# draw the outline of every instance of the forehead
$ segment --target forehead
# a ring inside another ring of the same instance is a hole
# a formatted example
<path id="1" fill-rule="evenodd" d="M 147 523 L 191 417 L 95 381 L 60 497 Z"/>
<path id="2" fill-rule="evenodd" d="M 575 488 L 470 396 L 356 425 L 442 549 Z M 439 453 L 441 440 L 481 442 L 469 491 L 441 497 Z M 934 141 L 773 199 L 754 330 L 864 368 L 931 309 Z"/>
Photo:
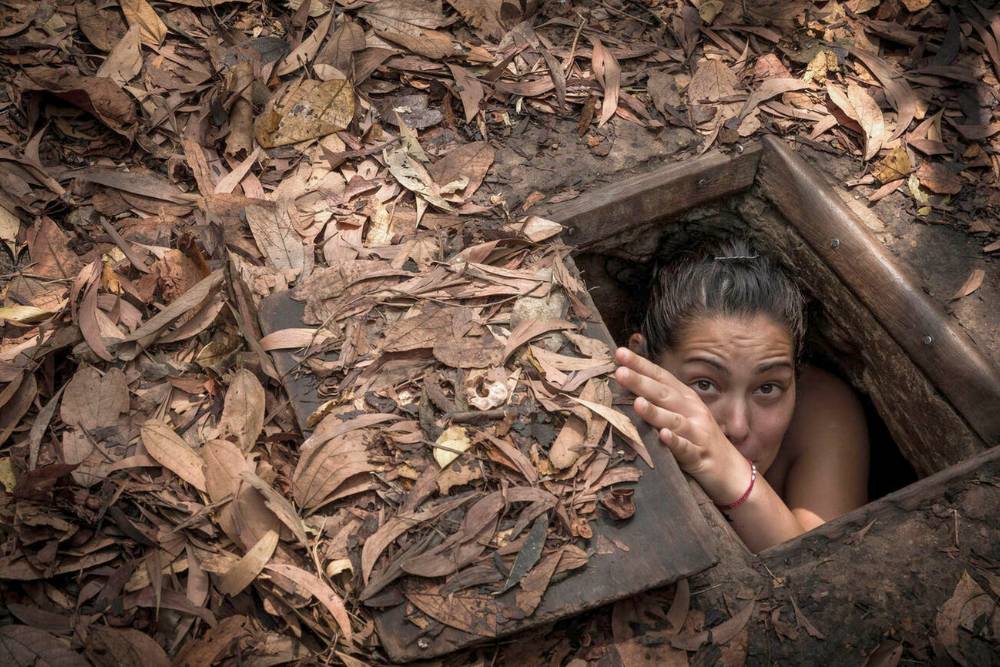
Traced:
<path id="1" fill-rule="evenodd" d="M 791 334 L 786 328 L 767 315 L 758 314 L 749 316 L 709 315 L 696 318 L 687 324 L 679 334 L 676 346 L 672 351 L 675 355 L 682 357 L 701 352 L 706 352 L 732 362 L 744 359 L 751 361 L 785 358 L 791 362 L 794 351 L 794 346 Z"/>

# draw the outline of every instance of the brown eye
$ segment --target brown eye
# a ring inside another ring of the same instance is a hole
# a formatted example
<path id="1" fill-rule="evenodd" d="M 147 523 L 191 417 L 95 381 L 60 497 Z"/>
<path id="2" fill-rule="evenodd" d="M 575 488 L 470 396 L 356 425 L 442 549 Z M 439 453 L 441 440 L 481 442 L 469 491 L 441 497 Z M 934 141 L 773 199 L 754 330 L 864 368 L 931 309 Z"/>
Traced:
<path id="1" fill-rule="evenodd" d="M 714 385 L 710 380 L 700 379 L 702 380 L 697 380 L 692 383 L 691 382 L 691 386 L 700 392 L 706 393 L 711 391 L 714 389 Z"/>

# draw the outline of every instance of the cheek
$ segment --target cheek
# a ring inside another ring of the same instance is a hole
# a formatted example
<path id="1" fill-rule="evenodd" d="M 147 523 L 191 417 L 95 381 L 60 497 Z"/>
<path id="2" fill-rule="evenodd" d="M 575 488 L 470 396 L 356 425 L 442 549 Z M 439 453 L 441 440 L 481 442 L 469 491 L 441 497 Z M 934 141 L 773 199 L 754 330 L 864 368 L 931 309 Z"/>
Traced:
<path id="1" fill-rule="evenodd" d="M 753 437 L 763 449 L 777 451 L 790 424 L 794 408 L 794 399 L 790 400 L 785 400 L 773 405 L 756 407 L 751 424 L 751 432 Z"/>

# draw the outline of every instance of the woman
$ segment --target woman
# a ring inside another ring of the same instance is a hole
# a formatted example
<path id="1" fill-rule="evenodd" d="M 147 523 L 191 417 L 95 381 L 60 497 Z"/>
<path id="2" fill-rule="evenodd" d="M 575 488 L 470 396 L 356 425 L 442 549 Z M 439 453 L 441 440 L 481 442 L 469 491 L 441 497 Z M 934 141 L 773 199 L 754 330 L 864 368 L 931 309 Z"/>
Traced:
<path id="1" fill-rule="evenodd" d="M 796 536 L 866 503 L 869 453 L 865 417 L 857 399 L 847 384 L 819 369 L 798 364 L 804 336 L 803 298 L 791 280 L 744 241 L 729 241 L 658 270 L 641 332 L 631 336 L 628 347 L 616 350 L 616 380 L 635 395 L 636 414 L 658 430 L 661 442 L 670 448 L 683 471 L 691 475 L 722 510 L 749 549 L 755 553 Z"/>

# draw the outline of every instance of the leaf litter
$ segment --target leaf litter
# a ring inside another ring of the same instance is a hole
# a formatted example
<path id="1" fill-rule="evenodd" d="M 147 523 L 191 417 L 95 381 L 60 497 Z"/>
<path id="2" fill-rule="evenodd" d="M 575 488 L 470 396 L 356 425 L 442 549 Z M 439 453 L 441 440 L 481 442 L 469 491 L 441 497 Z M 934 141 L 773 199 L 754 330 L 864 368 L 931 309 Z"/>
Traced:
<path id="1" fill-rule="evenodd" d="M 496 177 L 507 137 L 527 124 L 569 118 L 595 156 L 607 155 L 619 123 L 637 124 L 654 136 L 682 130 L 701 136 L 687 155 L 770 131 L 862 159 L 871 168 L 869 199 L 908 197 L 919 216 L 966 215 L 965 194 L 996 182 L 998 123 L 990 106 L 956 99 L 972 73 L 993 88 L 1000 60 L 995 25 L 975 9 L 874 1 L 806 20 L 797 5 L 769 27 L 723 3 L 516 3 L 481 0 L 290 3 L 263 17 L 248 2 L 123 0 L 119 3 L 7 3 L 0 60 L 11 95 L 0 125 L 0 251 L 13 253 L 0 307 L 4 457 L 16 482 L 3 503 L 7 549 L 0 570 L 9 603 L 36 611 L 1 630 L 14 664 L 138 656 L 155 664 L 231 663 L 250 656 L 263 665 L 305 659 L 336 639 L 344 661 L 382 660 L 367 600 L 408 604 L 411 622 L 431 628 L 438 622 L 489 637 L 538 608 L 551 581 L 597 557 L 579 535 L 598 511 L 626 521 L 637 509 L 629 492 L 648 453 L 609 398 L 610 350 L 584 332 L 576 285 L 563 278 L 560 226 L 537 216 L 510 216 Z M 270 350 L 295 350 L 301 372 L 314 373 L 325 401 L 304 442 L 269 357 Z M 254 315 L 263 297 L 288 287 L 305 303 L 308 326 L 262 337 Z M 74 619 L 72 634 L 35 621 L 40 613 Z M 978 267 L 953 298 L 966 298 L 984 284 Z M 569 508 L 584 522 L 569 530 L 556 508 Z M 822 37 L 825 47 L 800 51 L 803 37 Z M 939 630 L 954 633 L 951 609 Z M 621 657 L 639 649 L 619 643 Z"/>

